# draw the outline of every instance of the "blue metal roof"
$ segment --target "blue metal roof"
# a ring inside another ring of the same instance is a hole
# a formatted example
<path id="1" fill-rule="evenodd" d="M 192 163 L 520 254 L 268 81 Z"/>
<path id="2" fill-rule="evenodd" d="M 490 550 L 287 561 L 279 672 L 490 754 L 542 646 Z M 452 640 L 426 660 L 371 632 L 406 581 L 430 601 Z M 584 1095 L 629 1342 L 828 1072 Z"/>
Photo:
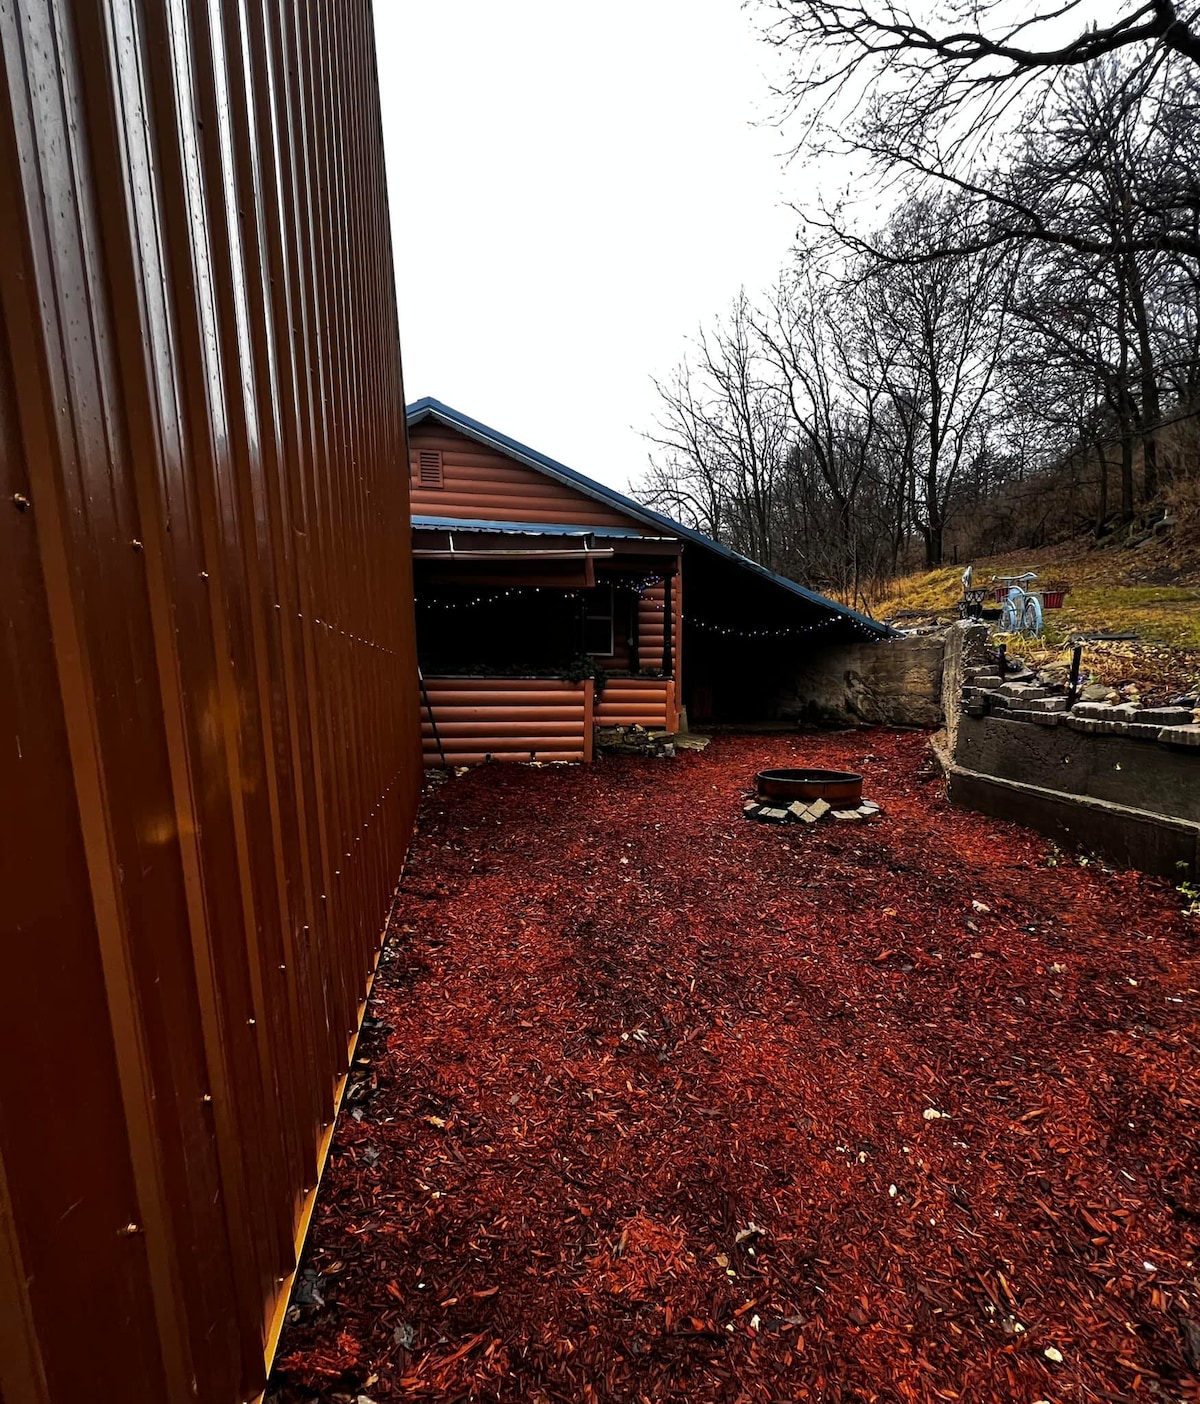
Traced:
<path id="1" fill-rule="evenodd" d="M 412 526 L 417 528 L 529 535 L 592 536 L 609 538 L 648 539 L 635 527 L 573 525 L 550 523 L 527 523 L 418 515 L 412 515 Z"/>
<path id="2" fill-rule="evenodd" d="M 410 427 L 430 417 L 547 475 L 654 528 L 684 540 L 718 556 L 810 604 L 840 616 L 860 630 L 877 637 L 894 637 L 894 630 L 766 568 L 726 546 L 590 478 L 430 397 L 425 397 L 406 407 L 407 421 Z M 413 518 L 414 526 L 450 526 L 451 519 Z M 477 524 L 481 529 L 498 530 L 514 524 Z M 603 528 L 592 530 L 595 535 L 621 529 Z M 460 523 L 454 522 L 455 529 L 464 529 Z M 546 532 L 544 524 L 535 528 Z"/>

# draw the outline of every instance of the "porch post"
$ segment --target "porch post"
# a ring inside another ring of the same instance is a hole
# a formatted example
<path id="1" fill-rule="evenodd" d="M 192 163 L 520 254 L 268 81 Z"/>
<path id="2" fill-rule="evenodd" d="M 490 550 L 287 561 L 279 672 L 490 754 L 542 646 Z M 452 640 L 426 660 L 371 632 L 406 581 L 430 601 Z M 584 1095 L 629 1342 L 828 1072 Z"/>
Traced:
<path id="1" fill-rule="evenodd" d="M 672 595 L 673 575 L 669 574 L 664 577 L 664 593 L 663 650 L 662 669 L 664 676 L 670 677 L 672 670 L 672 624 L 673 602 Z"/>

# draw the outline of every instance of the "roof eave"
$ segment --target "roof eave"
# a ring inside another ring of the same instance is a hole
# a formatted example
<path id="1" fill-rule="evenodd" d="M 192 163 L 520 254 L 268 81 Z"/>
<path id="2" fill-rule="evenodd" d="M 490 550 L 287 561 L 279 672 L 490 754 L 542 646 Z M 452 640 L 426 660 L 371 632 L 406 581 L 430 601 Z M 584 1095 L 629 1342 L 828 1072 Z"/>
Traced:
<path id="1" fill-rule="evenodd" d="M 897 637 L 897 631 L 770 570 L 711 538 L 587 477 L 431 397 L 424 397 L 405 408 L 409 428 L 430 417 L 486 446 L 503 453 L 535 471 L 539 471 L 605 505 L 613 506 L 645 525 L 663 529 L 750 571 L 810 604 L 840 616 L 849 624 L 882 639 Z"/>

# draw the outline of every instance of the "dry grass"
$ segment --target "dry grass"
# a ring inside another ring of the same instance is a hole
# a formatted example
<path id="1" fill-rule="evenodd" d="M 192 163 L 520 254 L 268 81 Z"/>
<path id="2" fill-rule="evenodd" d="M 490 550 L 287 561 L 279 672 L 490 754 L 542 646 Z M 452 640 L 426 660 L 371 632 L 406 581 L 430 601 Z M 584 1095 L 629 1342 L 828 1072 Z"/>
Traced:
<path id="1" fill-rule="evenodd" d="M 1034 571 L 1044 580 L 1059 578 L 1072 582 L 1062 610 L 1047 611 L 1043 637 L 1033 649 L 1021 640 L 1021 651 L 1034 662 L 1069 660 L 1071 635 L 1081 632 L 1136 633 L 1137 640 L 1098 643 L 1085 646 L 1083 669 L 1098 680 L 1118 685 L 1136 682 L 1144 696 L 1183 690 L 1200 682 L 1200 552 L 1194 544 L 1171 537 L 1130 548 L 1093 549 L 1086 540 L 975 561 L 975 581 L 982 585 L 992 576 Z M 961 591 L 961 565 L 918 573 L 893 582 L 886 595 L 873 603 L 873 613 L 885 619 L 917 612 L 934 617 L 953 617 Z"/>

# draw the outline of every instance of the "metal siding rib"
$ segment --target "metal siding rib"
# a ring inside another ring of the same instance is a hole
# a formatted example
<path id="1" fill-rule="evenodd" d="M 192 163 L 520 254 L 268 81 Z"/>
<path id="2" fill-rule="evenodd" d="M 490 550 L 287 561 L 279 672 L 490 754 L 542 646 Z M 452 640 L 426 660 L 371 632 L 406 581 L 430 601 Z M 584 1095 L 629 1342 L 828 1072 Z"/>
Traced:
<path id="1" fill-rule="evenodd" d="M 238 1404 L 261 1391 L 413 819 L 422 769 L 407 533 L 407 447 L 370 9 L 322 0 L 295 9 L 260 0 L 199 0 L 194 6 L 33 0 L 0 12 L 0 55 L 8 97 L 0 112 L 0 307 L 14 365 L 0 357 L 0 465 L 33 507 L 0 521 L 0 615 L 19 599 L 22 672 L 2 698 L 38 767 L 5 774 L 0 858 L 21 892 L 8 907 L 35 933 L 49 919 L 64 930 L 13 961 L 0 999 L 30 1056 L 0 1078 L 0 1395 L 16 1404 L 133 1397 Z M 50 1131 L 32 1137 L 43 1069 L 85 1150 Z M 55 1226 L 65 1219 L 87 1260 L 74 1261 Z M 51 995 L 70 1020 L 36 1018 Z M 51 849 L 57 886 L 44 882 Z"/>

